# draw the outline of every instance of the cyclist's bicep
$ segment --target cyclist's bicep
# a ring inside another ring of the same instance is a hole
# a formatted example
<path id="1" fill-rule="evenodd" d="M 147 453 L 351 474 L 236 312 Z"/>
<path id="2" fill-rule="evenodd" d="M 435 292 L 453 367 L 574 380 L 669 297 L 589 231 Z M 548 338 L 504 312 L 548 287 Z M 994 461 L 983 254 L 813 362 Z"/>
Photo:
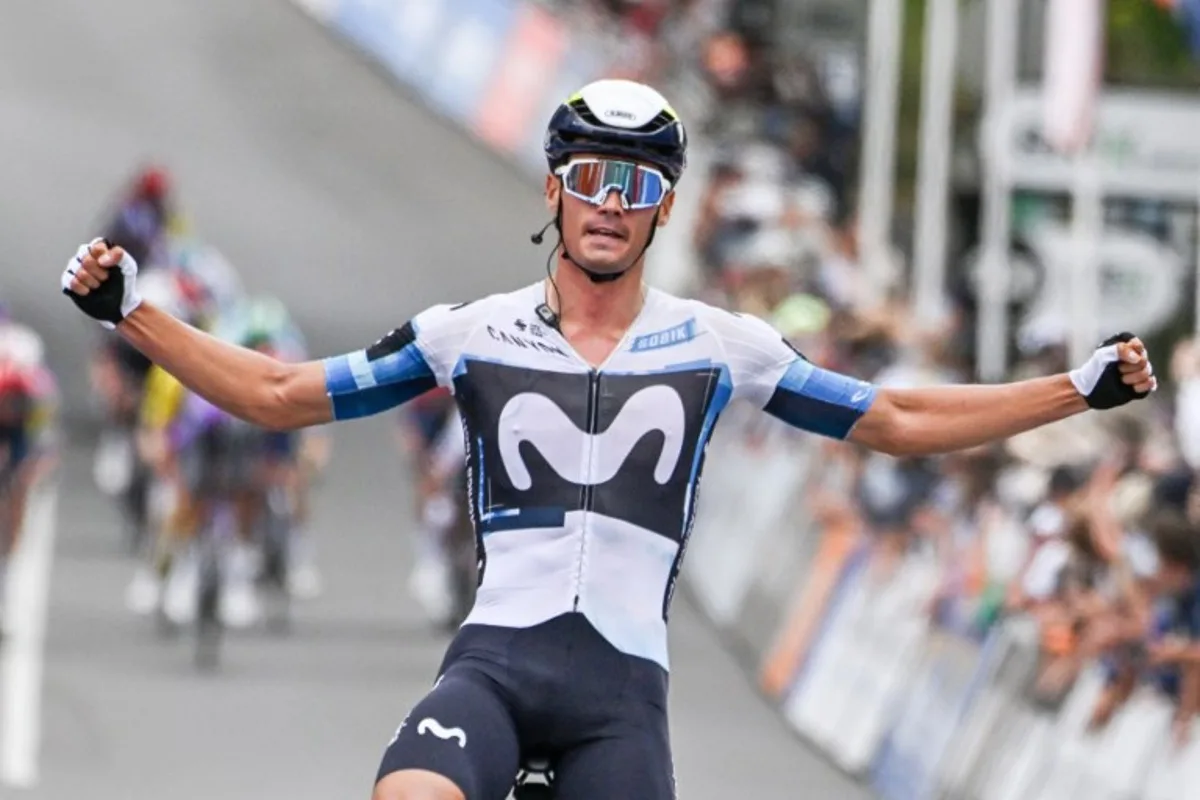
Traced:
<path id="1" fill-rule="evenodd" d="M 762 320 L 746 315 L 729 315 L 736 317 L 735 321 L 722 321 L 727 329 L 724 335 L 726 351 L 729 357 L 735 396 L 746 400 L 793 427 L 836 439 L 845 439 L 873 402 L 877 391 L 871 384 L 820 367 L 810 362 L 789 344 L 780 333 Z"/>

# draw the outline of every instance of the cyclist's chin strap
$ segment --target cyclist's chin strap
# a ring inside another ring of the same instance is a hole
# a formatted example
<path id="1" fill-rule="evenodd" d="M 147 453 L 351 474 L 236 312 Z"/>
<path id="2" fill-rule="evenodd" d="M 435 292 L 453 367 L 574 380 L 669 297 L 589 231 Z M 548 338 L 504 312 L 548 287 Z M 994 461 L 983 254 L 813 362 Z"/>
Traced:
<path id="1" fill-rule="evenodd" d="M 629 272 L 643 257 L 654 239 L 658 226 L 659 210 L 656 209 L 650 233 L 646 243 L 627 268 L 618 272 L 606 273 L 601 273 L 588 269 L 571 257 L 566 247 L 562 229 L 562 201 L 560 197 L 554 221 L 554 225 L 559 235 L 559 243 L 562 248 L 564 259 L 572 263 L 594 283 L 605 283 L 614 282 Z"/>

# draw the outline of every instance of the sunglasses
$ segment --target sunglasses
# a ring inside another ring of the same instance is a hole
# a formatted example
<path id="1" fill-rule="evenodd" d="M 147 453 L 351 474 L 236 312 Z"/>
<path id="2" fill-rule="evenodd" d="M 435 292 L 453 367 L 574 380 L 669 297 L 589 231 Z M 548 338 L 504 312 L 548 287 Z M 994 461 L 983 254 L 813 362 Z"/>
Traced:
<path id="1" fill-rule="evenodd" d="M 632 162 L 606 159 L 578 159 L 570 162 L 557 169 L 554 173 L 561 178 L 564 190 L 567 194 L 596 206 L 602 205 L 612 190 L 619 191 L 623 209 L 633 211 L 658 207 L 671 189 L 670 183 L 659 170 Z"/>

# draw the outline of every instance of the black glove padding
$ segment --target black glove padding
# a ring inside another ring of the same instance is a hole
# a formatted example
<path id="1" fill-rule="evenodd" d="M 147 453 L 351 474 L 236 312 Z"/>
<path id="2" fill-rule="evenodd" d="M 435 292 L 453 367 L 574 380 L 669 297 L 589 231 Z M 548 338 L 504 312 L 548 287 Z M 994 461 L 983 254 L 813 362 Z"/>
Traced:
<path id="1" fill-rule="evenodd" d="M 1138 392 L 1130 385 L 1124 383 L 1119 369 L 1120 359 L 1117 344 L 1128 342 L 1136 338 L 1132 333 L 1123 332 L 1107 338 L 1085 364 L 1068 374 L 1077 391 L 1085 398 L 1089 407 L 1100 410 L 1114 408 L 1148 396 L 1150 392 Z"/>
<path id="2" fill-rule="evenodd" d="M 88 253 L 90 245 L 82 245 L 64 271 L 61 280 L 62 290 L 80 310 L 110 329 L 120 322 L 139 305 L 140 301 L 135 289 L 137 265 L 131 256 L 124 254 L 120 263 L 109 270 L 107 279 L 96 289 L 91 290 L 87 295 L 80 295 L 70 289 L 70 284 L 82 260 Z"/>

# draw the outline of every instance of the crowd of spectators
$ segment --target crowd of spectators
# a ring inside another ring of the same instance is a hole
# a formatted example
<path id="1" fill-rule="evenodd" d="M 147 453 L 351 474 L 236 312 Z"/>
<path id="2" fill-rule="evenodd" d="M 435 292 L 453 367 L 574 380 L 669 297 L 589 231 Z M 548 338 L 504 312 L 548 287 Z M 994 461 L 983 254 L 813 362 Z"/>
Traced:
<path id="1" fill-rule="evenodd" d="M 1200 349 L 1188 342 L 1158 357 L 1169 380 L 1153 400 L 1104 415 L 1086 414 L 994 446 L 940 458 L 899 460 L 835 444 L 827 457 L 846 462 L 851 488 L 833 503 L 875 542 L 873 565 L 883 580 L 896 565 L 915 554 L 938 561 L 941 578 L 929 610 L 931 623 L 980 640 L 997 621 L 1018 615 L 1035 620 L 1040 634 L 1040 663 L 1029 689 L 1031 702 L 1059 704 L 1085 666 L 1103 664 L 1107 685 L 1091 721 L 1101 728 L 1137 685 L 1149 684 L 1176 704 L 1176 735 L 1183 740 L 1200 708 L 1200 484 Z M 858 113 L 853 104 L 837 101 L 830 73 L 791 47 L 784 53 L 767 38 L 719 24 L 709 31 L 693 59 L 707 85 L 709 114 L 697 126 L 718 150 L 702 182 L 703 198 L 692 237 L 700 291 L 707 300 L 769 319 L 812 361 L 886 386 L 919 385 L 972 380 L 969 310 L 954 311 L 937 320 L 915 320 L 900 291 L 867 292 L 859 251 L 854 203 Z M 1012 371 L 1015 378 L 1062 372 L 1068 366 L 1065 341 L 1052 335 L 1026 343 Z M 691 3 L 602 3 L 658 9 L 657 24 Z"/>
<path id="2" fill-rule="evenodd" d="M 835 498 L 823 492 L 811 511 L 846 516 L 873 544 L 872 569 L 884 581 L 908 558 L 933 559 L 940 577 L 928 610 L 931 625 L 980 640 L 1000 620 L 1020 616 L 1036 623 L 1040 662 L 1028 689 L 1030 702 L 1055 708 L 1085 668 L 1103 665 L 1106 688 L 1092 713 L 1092 726 L 1102 728 L 1137 685 L 1150 685 L 1177 707 L 1175 733 L 1182 742 L 1200 708 L 1200 439 L 1200 348 L 1186 341 L 1160 359 L 1169 380 L 1152 401 L 1106 415 L 1086 414 L 996 445 L 939 458 L 901 460 L 831 444 L 826 458 L 851 478 Z M 882 292 L 872 291 L 862 267 L 855 210 L 859 121 L 857 68 L 779 36 L 745 0 L 545 0 L 617 56 L 625 76 L 664 86 L 688 110 L 690 128 L 715 150 L 694 179 L 703 194 L 690 237 L 697 275 L 694 290 L 708 301 L 769 319 L 813 362 L 883 385 L 906 386 L 973 380 L 970 306 L 952 302 L 939 320 L 915 319 L 904 297 L 903 260 L 897 257 L 896 281 Z M 1012 377 L 1032 377 L 1068 368 L 1064 338 L 1052 330 L 1022 341 Z"/>

